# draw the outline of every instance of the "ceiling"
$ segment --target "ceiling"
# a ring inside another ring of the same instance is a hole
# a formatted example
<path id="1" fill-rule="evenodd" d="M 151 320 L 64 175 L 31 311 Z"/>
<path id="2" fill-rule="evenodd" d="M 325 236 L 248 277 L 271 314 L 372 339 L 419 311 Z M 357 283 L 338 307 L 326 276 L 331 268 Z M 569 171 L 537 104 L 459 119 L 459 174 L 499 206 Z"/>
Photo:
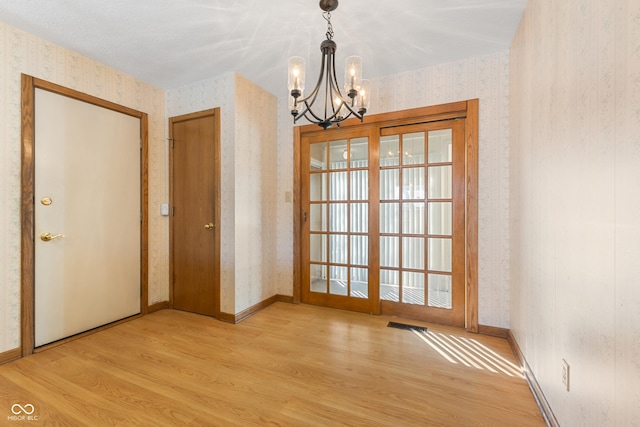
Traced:
<path id="1" fill-rule="evenodd" d="M 0 4 L 0 21 L 34 34 L 162 88 L 168 89 L 234 71 L 246 77 L 278 97 L 287 93 L 287 61 L 290 56 L 302 56 L 307 60 L 308 82 L 315 81 L 320 59 L 320 43 L 324 40 L 327 27 L 317 0 L 3 0 Z M 508 49 L 528 0 L 340 0 L 340 5 L 331 15 L 337 48 L 336 57 L 340 65 L 348 55 L 360 55 L 363 60 L 363 78 L 373 78 L 491 53 Z"/>

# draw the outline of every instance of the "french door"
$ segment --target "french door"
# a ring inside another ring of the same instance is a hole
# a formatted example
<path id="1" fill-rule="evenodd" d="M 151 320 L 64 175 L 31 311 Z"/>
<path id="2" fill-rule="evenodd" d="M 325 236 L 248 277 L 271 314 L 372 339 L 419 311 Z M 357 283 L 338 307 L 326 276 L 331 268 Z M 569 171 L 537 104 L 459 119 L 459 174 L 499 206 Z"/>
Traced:
<path id="1" fill-rule="evenodd" d="M 464 217 L 464 119 L 417 125 L 381 129 L 379 141 L 380 160 L 379 165 L 379 236 L 380 301 L 382 313 L 439 322 L 459 326 L 464 326 L 464 282 L 465 274 L 464 239 L 465 224 Z"/>
<path id="2" fill-rule="evenodd" d="M 467 226 L 466 217 L 466 137 L 469 133 L 466 118 L 461 116 L 419 123 L 364 125 L 326 131 L 301 132 L 299 140 L 300 170 L 300 294 L 302 302 L 377 314 L 387 314 L 465 327 L 467 264 L 465 246 Z"/>
<path id="3" fill-rule="evenodd" d="M 372 313 L 376 290 L 371 279 L 377 273 L 372 268 L 370 237 L 371 208 L 369 185 L 370 170 L 372 163 L 369 129 L 353 129 L 334 133 L 322 133 L 303 138 L 301 149 L 303 161 L 301 167 L 304 184 L 300 190 L 304 208 L 302 242 L 304 260 L 302 298 L 303 302 Z"/>

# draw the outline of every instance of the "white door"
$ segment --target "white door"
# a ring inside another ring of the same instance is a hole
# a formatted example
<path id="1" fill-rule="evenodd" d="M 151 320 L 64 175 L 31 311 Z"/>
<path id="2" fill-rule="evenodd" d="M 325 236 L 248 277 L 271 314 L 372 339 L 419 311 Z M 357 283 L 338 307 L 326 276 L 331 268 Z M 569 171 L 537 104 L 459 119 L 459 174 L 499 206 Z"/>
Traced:
<path id="1" fill-rule="evenodd" d="M 140 313 L 140 263 L 141 212 L 140 205 L 140 119 L 41 89 L 36 89 L 35 100 L 35 347 L 39 346 Z"/>

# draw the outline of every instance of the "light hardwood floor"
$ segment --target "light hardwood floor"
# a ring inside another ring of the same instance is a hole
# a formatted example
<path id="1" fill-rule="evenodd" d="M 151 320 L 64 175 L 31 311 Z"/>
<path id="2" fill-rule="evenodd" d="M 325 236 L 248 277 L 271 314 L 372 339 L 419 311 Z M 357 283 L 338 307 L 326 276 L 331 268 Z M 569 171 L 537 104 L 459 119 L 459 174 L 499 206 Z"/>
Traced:
<path id="1" fill-rule="evenodd" d="M 121 426 L 244 426 L 248 425 L 291 426 L 541 426 L 545 424 L 526 382 L 513 367 L 515 360 L 506 340 L 468 333 L 454 328 L 304 305 L 276 303 L 237 325 L 226 324 L 211 318 L 173 310 L 164 310 L 0 366 L 0 425 Z M 389 320 L 429 326 L 426 334 L 386 327 Z M 11 410 L 22 412 L 16 403 L 31 411 L 37 420 L 20 424 L 11 420 Z"/>

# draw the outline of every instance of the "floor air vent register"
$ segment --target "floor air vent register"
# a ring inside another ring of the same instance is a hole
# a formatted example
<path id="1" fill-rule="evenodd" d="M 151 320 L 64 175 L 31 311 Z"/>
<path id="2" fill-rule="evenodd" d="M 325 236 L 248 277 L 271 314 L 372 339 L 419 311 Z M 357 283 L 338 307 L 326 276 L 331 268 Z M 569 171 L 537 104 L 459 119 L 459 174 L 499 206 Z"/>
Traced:
<path id="1" fill-rule="evenodd" d="M 427 328 L 425 327 L 420 326 L 401 323 L 393 322 L 389 322 L 387 326 L 393 328 L 409 330 L 413 330 L 421 332 L 427 332 Z"/>

